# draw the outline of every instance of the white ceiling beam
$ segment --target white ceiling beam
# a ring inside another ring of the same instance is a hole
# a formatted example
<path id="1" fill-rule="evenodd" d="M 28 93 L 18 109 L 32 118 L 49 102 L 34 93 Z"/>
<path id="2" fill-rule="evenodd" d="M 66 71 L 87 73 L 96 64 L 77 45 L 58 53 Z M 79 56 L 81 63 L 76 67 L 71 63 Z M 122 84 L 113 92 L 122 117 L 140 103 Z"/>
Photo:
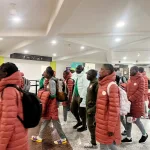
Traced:
<path id="1" fill-rule="evenodd" d="M 81 41 L 77 40 L 79 39 L 75 39 L 65 38 L 64 41 L 71 42 L 73 43 L 82 45 L 94 48 L 94 49 L 106 51 L 109 49 L 99 46 L 95 46 L 94 44 L 90 44 L 84 41 L 79 40 Z"/>
<path id="2" fill-rule="evenodd" d="M 125 32 L 119 33 L 121 32 L 117 33 L 112 33 L 114 32 L 106 33 L 97 33 L 99 32 L 95 33 L 61 33 L 58 35 L 64 38 L 78 38 L 82 37 L 80 38 L 85 37 L 90 37 L 95 36 L 93 37 L 98 36 L 104 37 L 113 36 L 150 36 L 150 31 L 146 31 L 148 32 Z"/>
<path id="3" fill-rule="evenodd" d="M 122 44 L 118 45 L 120 46 L 111 47 L 112 50 L 118 49 L 124 47 L 122 46 L 127 46 L 135 44 L 140 43 L 146 40 L 150 39 L 150 37 L 146 37 L 144 38 L 130 42 Z"/>
<path id="4" fill-rule="evenodd" d="M 97 50 L 93 50 L 91 51 L 85 52 L 85 51 L 81 53 L 78 53 L 66 56 L 57 58 L 56 57 L 55 61 L 65 60 L 78 57 L 85 56 L 97 53 L 101 52 Z"/>
<path id="5" fill-rule="evenodd" d="M 45 36 L 45 30 L 9 30 L 5 31 L 1 31 L 0 33 L 0 37 L 28 37 L 26 38 L 34 37 L 38 37 Z"/>

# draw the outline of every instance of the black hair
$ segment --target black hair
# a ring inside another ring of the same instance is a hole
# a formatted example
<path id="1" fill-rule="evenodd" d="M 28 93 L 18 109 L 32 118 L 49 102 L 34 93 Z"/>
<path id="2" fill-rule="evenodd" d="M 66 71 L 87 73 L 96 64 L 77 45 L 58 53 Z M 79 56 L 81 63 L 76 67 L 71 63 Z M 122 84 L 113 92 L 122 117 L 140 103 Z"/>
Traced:
<path id="1" fill-rule="evenodd" d="M 9 62 L 5 63 L 4 63 L 0 66 L 0 70 L 4 71 L 2 72 L 7 72 L 7 73 L 6 77 L 10 76 L 14 73 L 18 71 L 18 67 L 13 63 Z"/>
<path id="2" fill-rule="evenodd" d="M 144 72 L 144 68 L 143 67 L 139 67 L 139 72 L 142 73 Z"/>
<path id="3" fill-rule="evenodd" d="M 84 70 L 84 66 L 80 65 L 79 65 L 76 67 L 81 69 L 81 67 L 83 71 Z"/>
<path id="4" fill-rule="evenodd" d="M 110 71 L 110 75 L 111 74 L 114 72 L 114 68 L 113 65 L 109 64 L 103 64 L 104 68 Z"/>
<path id="5" fill-rule="evenodd" d="M 137 66 L 133 66 L 132 69 L 134 69 L 137 73 L 139 70 L 139 68 Z"/>
<path id="6" fill-rule="evenodd" d="M 91 72 L 93 77 L 97 78 L 96 77 L 97 75 L 97 70 L 92 69 L 87 72 Z"/>
<path id="7" fill-rule="evenodd" d="M 52 77 L 53 75 L 54 77 L 54 72 L 52 68 L 53 67 L 48 66 L 50 67 L 47 67 L 46 71 L 48 75 Z"/>
<path id="8" fill-rule="evenodd" d="M 66 70 L 62 73 L 67 73 L 65 74 L 69 75 L 70 71 L 68 70 Z"/>

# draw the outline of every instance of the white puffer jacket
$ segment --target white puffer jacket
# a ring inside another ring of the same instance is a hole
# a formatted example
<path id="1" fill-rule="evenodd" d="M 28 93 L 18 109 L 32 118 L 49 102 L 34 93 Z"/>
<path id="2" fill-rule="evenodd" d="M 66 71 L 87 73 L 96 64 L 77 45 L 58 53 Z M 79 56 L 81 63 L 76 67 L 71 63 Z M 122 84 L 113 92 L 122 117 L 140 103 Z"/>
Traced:
<path id="1" fill-rule="evenodd" d="M 77 80 L 78 90 L 80 98 L 83 98 L 82 103 L 81 102 L 80 107 L 86 107 L 86 101 L 87 89 L 89 85 L 90 82 L 87 80 L 87 76 L 84 71 L 79 74 L 76 74 L 76 78 L 77 76 L 75 83 Z"/>

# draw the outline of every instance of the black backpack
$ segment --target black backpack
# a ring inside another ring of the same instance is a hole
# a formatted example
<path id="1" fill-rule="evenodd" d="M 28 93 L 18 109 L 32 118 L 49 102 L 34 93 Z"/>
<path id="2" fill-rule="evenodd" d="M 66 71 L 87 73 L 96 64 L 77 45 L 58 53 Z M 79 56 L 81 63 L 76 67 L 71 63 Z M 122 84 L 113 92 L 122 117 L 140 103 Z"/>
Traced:
<path id="1" fill-rule="evenodd" d="M 17 90 L 23 94 L 22 98 L 23 114 L 24 120 L 21 119 L 19 115 L 17 115 L 17 117 L 21 122 L 24 126 L 26 128 L 33 128 L 37 126 L 38 125 L 41 118 L 42 112 L 42 104 L 38 98 L 34 93 L 24 91 L 20 88 L 19 88 L 15 85 L 7 85 L 6 88 L 9 87 L 13 87 L 17 89 Z M 4 91 L 3 89 L 2 96 Z"/>

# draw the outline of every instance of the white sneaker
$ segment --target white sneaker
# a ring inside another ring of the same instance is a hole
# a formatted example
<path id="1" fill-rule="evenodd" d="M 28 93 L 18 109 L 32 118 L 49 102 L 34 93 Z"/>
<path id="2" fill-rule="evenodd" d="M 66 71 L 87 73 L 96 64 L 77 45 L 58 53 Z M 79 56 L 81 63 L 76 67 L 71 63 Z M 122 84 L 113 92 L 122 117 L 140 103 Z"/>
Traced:
<path id="1" fill-rule="evenodd" d="M 87 144 L 86 145 L 85 143 L 84 148 L 91 149 L 97 149 L 99 147 L 97 145 L 93 145 L 90 143 Z"/>

